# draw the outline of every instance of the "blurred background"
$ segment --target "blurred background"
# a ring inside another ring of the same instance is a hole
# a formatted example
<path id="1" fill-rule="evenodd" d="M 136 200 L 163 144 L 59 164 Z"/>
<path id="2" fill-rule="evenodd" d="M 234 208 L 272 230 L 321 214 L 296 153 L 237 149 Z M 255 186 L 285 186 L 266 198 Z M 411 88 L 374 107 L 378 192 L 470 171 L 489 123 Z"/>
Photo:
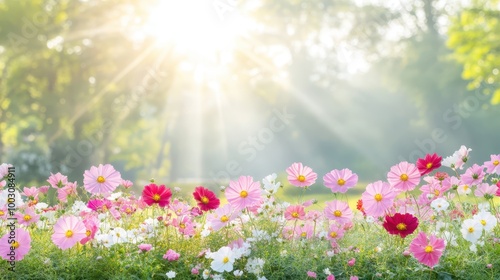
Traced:
<path id="1" fill-rule="evenodd" d="M 160 183 L 201 184 L 214 188 L 242 175 L 250 175 L 259 180 L 273 172 L 281 174 L 294 162 L 302 162 L 318 172 L 318 184 L 322 184 L 322 176 L 333 169 L 350 168 L 359 175 L 361 181 L 384 180 L 391 166 L 403 160 L 413 162 L 427 153 L 449 156 L 463 144 L 472 149 L 470 160 L 481 164 L 500 151 L 500 1 L 472 0 L 184 0 L 0 0 L 0 161 L 14 164 L 19 185 L 43 185 L 50 173 L 60 172 L 82 185 L 84 170 L 100 163 L 111 163 L 125 178 L 140 184 L 154 177 Z"/>

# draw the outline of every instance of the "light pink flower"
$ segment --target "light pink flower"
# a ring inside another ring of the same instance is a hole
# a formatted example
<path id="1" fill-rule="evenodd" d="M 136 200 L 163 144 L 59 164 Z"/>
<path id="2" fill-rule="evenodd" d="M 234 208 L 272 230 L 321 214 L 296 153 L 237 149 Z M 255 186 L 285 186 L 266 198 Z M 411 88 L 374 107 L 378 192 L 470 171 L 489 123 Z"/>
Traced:
<path id="1" fill-rule="evenodd" d="M 23 192 L 21 194 L 26 196 L 28 199 L 29 200 L 38 200 L 39 191 L 36 187 L 32 187 L 30 188 L 24 187 Z"/>
<path id="2" fill-rule="evenodd" d="M 326 174 L 323 178 L 325 186 L 331 189 L 332 192 L 337 193 L 335 192 L 345 193 L 348 189 L 353 187 L 357 184 L 358 180 L 358 176 L 350 170 L 348 169 L 337 170 L 335 169 Z"/>
<path id="3" fill-rule="evenodd" d="M 31 247 L 31 238 L 29 232 L 22 228 L 16 228 L 14 232 L 15 239 L 11 239 L 11 235 L 10 231 L 4 234 L 0 240 L 0 255 L 4 260 L 11 261 L 19 261 L 23 259 L 26 254 L 30 251 Z M 15 248 L 11 251 L 11 247 Z"/>
<path id="4" fill-rule="evenodd" d="M 328 234 L 327 235 L 327 239 L 331 241 L 341 239 L 344 235 L 345 229 L 344 231 L 343 227 L 335 223 L 329 226 Z"/>
<path id="5" fill-rule="evenodd" d="M 298 187 L 305 187 L 310 186 L 315 183 L 315 182 L 317 178 L 317 173 L 313 172 L 311 168 L 307 166 L 303 166 L 302 163 L 293 163 L 291 166 L 286 169 L 286 171 L 288 175 L 288 179 L 291 184 Z"/>
<path id="6" fill-rule="evenodd" d="M 139 247 L 138 248 L 143 252 L 147 252 L 151 250 L 152 249 L 152 245 L 150 244 L 141 244 L 137 246 Z"/>
<path id="7" fill-rule="evenodd" d="M 47 182 L 54 188 L 59 188 L 65 186 L 68 182 L 67 176 L 63 175 L 62 174 L 58 172 L 59 173 L 53 174 L 51 172 L 51 176 L 48 178 Z"/>
<path id="8" fill-rule="evenodd" d="M 298 226 L 295 227 L 295 237 L 299 239 L 303 238 L 304 239 L 309 239 L 313 237 L 314 231 L 314 226 L 309 223 L 308 223 Z"/>
<path id="9" fill-rule="evenodd" d="M 482 183 L 478 185 L 476 190 L 474 191 L 474 195 L 478 197 L 493 198 L 498 188 L 496 185 L 490 185 L 487 183 Z"/>
<path id="10" fill-rule="evenodd" d="M 347 262 L 348 266 L 352 266 L 351 267 L 355 265 L 356 261 L 356 259 L 355 258 L 351 258 L 348 262 L 348 264 Z"/>
<path id="11" fill-rule="evenodd" d="M 190 216 L 183 216 L 181 217 L 173 218 L 172 225 L 177 228 L 180 233 L 187 236 L 193 236 L 195 233 L 195 223 L 191 220 Z"/>
<path id="12" fill-rule="evenodd" d="M 73 247 L 79 241 L 86 237 L 86 228 L 83 222 L 78 218 L 73 216 L 60 217 L 54 226 L 54 233 L 51 238 L 54 244 L 58 247 L 63 250 Z"/>
<path id="13" fill-rule="evenodd" d="M 351 222 L 352 219 L 354 215 L 348 204 L 344 202 L 337 200 L 335 200 L 330 202 L 326 202 L 326 206 L 324 210 L 324 214 L 328 219 L 333 220 L 343 225 L 344 224 Z"/>
<path id="14" fill-rule="evenodd" d="M 77 193 L 77 183 L 76 181 L 73 183 L 67 183 L 66 186 L 63 187 L 58 189 L 57 191 L 58 195 L 58 198 L 61 202 L 66 203 L 67 201 L 67 197 L 70 196 L 75 196 Z"/>
<path id="15" fill-rule="evenodd" d="M 88 170 L 84 171 L 84 186 L 87 191 L 93 194 L 108 194 L 114 191 L 120 184 L 122 180 L 121 178 L 121 174 L 117 171 L 109 164 L 103 165 L 101 164 L 97 167 L 93 166 Z"/>
<path id="16" fill-rule="evenodd" d="M 180 254 L 171 249 L 170 249 L 166 252 L 167 253 L 163 255 L 163 259 L 168 259 L 166 260 L 173 262 L 171 261 L 176 261 L 180 258 Z"/>
<path id="17" fill-rule="evenodd" d="M 212 225 L 212 230 L 216 231 L 223 227 L 227 225 L 233 220 L 237 217 L 238 217 L 240 212 L 239 211 L 235 211 L 230 204 L 227 204 L 222 207 L 217 208 L 214 212 L 213 214 L 209 214 L 207 217 L 207 221 Z"/>
<path id="18" fill-rule="evenodd" d="M 490 156 L 491 160 L 483 163 L 486 168 L 486 172 L 491 174 L 495 173 L 500 175 L 500 154 L 496 155 L 492 155 Z"/>
<path id="19" fill-rule="evenodd" d="M 121 183 L 122 186 L 127 189 L 133 186 L 133 183 L 129 180 L 122 180 Z"/>
<path id="20" fill-rule="evenodd" d="M 18 223 L 25 226 L 28 226 L 39 221 L 40 217 L 40 215 L 36 214 L 36 212 L 30 207 L 29 207 L 25 209 L 24 213 L 18 212 L 13 216 L 16 218 L 17 218 Z"/>
<path id="21" fill-rule="evenodd" d="M 393 206 L 394 200 L 396 196 L 396 193 L 388 183 L 380 181 L 369 184 L 368 185 L 362 195 L 363 207 L 367 215 L 375 217 L 379 217 L 384 215 L 387 210 Z"/>
<path id="22" fill-rule="evenodd" d="M 432 235 L 428 237 L 424 232 L 420 232 L 416 238 L 411 242 L 409 249 L 415 258 L 421 263 L 430 267 L 433 267 L 439 263 L 439 260 L 445 248 L 445 241 Z"/>
<path id="23" fill-rule="evenodd" d="M 409 163 L 405 161 L 393 166 L 388 173 L 387 176 L 389 184 L 396 189 L 402 191 L 411 191 L 420 183 L 420 179 L 421 175 L 415 164 Z"/>
<path id="24" fill-rule="evenodd" d="M 261 191 L 260 182 L 254 182 L 252 177 L 248 176 L 240 176 L 238 181 L 230 181 L 229 186 L 225 191 L 225 195 L 228 201 L 234 209 L 238 210 L 242 210 L 250 206 L 254 206 L 256 204 L 260 202 L 261 195 Z"/>
<path id="25" fill-rule="evenodd" d="M 287 207 L 284 214 L 286 220 L 302 220 L 304 219 L 306 214 L 305 213 L 304 207 L 301 205 L 291 205 Z"/>
<path id="26" fill-rule="evenodd" d="M 327 276 L 326 280 L 335 280 L 335 276 L 332 274 L 331 274 Z"/>
<path id="27" fill-rule="evenodd" d="M 467 169 L 465 173 L 461 176 L 461 181 L 466 184 L 469 185 L 476 185 L 481 183 L 485 175 L 484 171 L 484 167 L 476 164 L 473 165 L 473 166 Z"/>
<path id="28" fill-rule="evenodd" d="M 39 192 L 43 194 L 47 194 L 48 190 L 49 190 L 50 186 L 43 186 L 39 187 Z"/>
<path id="29" fill-rule="evenodd" d="M 307 276 L 311 278 L 315 278 L 316 279 L 317 278 L 317 274 L 315 272 L 311 271 L 307 271 Z"/>

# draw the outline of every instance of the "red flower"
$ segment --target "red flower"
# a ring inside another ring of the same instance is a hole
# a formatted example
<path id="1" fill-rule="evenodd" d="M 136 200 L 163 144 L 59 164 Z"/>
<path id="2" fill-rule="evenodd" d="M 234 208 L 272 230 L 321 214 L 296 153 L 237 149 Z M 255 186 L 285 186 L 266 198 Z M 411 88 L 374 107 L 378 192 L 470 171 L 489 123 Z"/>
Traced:
<path id="1" fill-rule="evenodd" d="M 197 187 L 196 187 L 194 192 L 193 193 L 194 198 L 198 203 L 199 208 L 203 211 L 207 211 L 216 209 L 220 206 L 220 201 L 212 191 L 201 186 Z"/>
<path id="2" fill-rule="evenodd" d="M 363 202 L 360 198 L 357 202 L 356 208 L 364 214 L 362 215 L 366 215 L 363 205 Z"/>
<path id="3" fill-rule="evenodd" d="M 440 167 L 442 158 L 435 153 L 433 155 L 427 154 L 424 159 L 420 158 L 418 159 L 416 164 L 421 176 L 425 175 Z"/>
<path id="4" fill-rule="evenodd" d="M 412 215 L 408 213 L 402 214 L 396 213 L 392 216 L 386 216 L 384 221 L 383 226 L 388 232 L 390 234 L 398 235 L 402 238 L 404 238 L 408 235 L 413 233 L 418 226 L 419 223 L 417 218 Z"/>
<path id="5" fill-rule="evenodd" d="M 142 193 L 142 197 L 145 203 L 150 206 L 153 204 L 157 203 L 160 207 L 164 207 L 168 205 L 170 201 L 172 194 L 171 190 L 163 185 L 158 186 L 155 184 L 152 184 L 145 186 L 143 191 Z"/>

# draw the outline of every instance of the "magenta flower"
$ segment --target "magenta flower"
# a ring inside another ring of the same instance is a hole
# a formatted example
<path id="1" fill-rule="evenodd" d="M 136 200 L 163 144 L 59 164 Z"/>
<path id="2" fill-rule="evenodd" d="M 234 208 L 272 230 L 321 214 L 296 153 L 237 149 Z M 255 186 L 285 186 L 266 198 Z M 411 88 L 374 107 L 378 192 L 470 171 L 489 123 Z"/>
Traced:
<path id="1" fill-rule="evenodd" d="M 317 178 L 317 173 L 313 172 L 311 168 L 307 166 L 303 166 L 302 163 L 293 163 L 291 166 L 286 169 L 286 171 L 288 175 L 288 179 L 291 184 L 297 187 L 305 187 L 310 186 L 315 183 L 315 182 Z"/>
<path id="2" fill-rule="evenodd" d="M 36 214 L 36 212 L 30 207 L 29 207 L 25 209 L 24 213 L 19 212 L 15 213 L 14 217 L 17 218 L 18 223 L 20 224 L 28 227 L 30 225 L 39 221 L 40 217 L 40 215 Z"/>
<path id="3" fill-rule="evenodd" d="M 90 241 L 94 239 L 96 233 L 99 228 L 99 223 L 100 223 L 98 219 L 94 217 L 93 217 L 83 220 L 83 223 L 86 229 L 85 235 L 86 235 L 82 240 L 81 238 L 80 243 L 83 245 Z"/>
<path id="4" fill-rule="evenodd" d="M 402 162 L 393 166 L 388 173 L 387 176 L 389 184 L 394 188 L 401 191 L 410 191 L 414 189 L 420 182 L 420 177 L 421 177 L 420 173 L 418 169 L 414 164 L 406 162 Z"/>
<path id="5" fill-rule="evenodd" d="M 58 247 L 63 250 L 73 247 L 79 241 L 86 237 L 86 228 L 83 222 L 78 218 L 73 216 L 60 217 L 54 226 L 54 232 L 51 238 L 54 244 Z"/>
<path id="6" fill-rule="evenodd" d="M 338 192 L 343 193 L 347 192 L 348 189 L 353 187 L 357 184 L 358 180 L 358 176 L 350 170 L 348 169 L 337 170 L 335 169 L 326 174 L 323 178 L 325 186 L 331 189 L 332 192 L 334 193 Z"/>
<path id="7" fill-rule="evenodd" d="M 229 186 L 225 191 L 225 195 L 229 203 L 233 208 L 237 210 L 241 210 L 259 203 L 261 196 L 261 191 L 260 182 L 254 182 L 252 177 L 248 176 L 240 176 L 238 181 L 230 181 Z"/>
<path id="8" fill-rule="evenodd" d="M 420 232 L 416 238 L 411 242 L 409 249 L 415 258 L 421 263 L 430 267 L 433 267 L 439 263 L 439 260 L 445 248 L 445 241 L 432 235 L 428 237 L 424 232 Z"/>
<path id="9" fill-rule="evenodd" d="M 0 240 L 0 255 L 4 260 L 11 261 L 19 261 L 23 259 L 26 254 L 30 251 L 31 247 L 31 238 L 29 232 L 22 228 L 16 228 L 14 232 L 15 239 L 11 239 L 10 231 L 4 234 Z M 15 248 L 12 253 L 11 247 Z"/>
<path id="10" fill-rule="evenodd" d="M 355 258 L 351 258 L 348 262 L 348 266 L 352 266 L 351 267 L 355 265 L 356 261 L 356 259 Z"/>
<path id="11" fill-rule="evenodd" d="M 396 193 L 388 183 L 380 181 L 369 184 L 368 185 L 362 195 L 363 207 L 366 214 L 374 217 L 378 217 L 383 216 L 388 209 L 393 206 L 394 200 L 396 196 Z"/>
<path id="12" fill-rule="evenodd" d="M 180 254 L 171 249 L 170 249 L 166 252 L 167 253 L 163 255 L 163 259 L 167 259 L 169 261 L 175 261 L 179 259 L 180 258 Z"/>
<path id="13" fill-rule="evenodd" d="M 433 155 L 428 154 L 423 158 L 419 158 L 417 161 L 416 165 L 419 170 L 419 171 L 421 173 L 421 177 L 427 174 L 440 167 L 441 165 L 442 157 L 438 156 L 436 153 L 432 154 Z"/>
<path id="14" fill-rule="evenodd" d="M 59 188 L 65 186 L 68 182 L 67 176 L 63 175 L 62 174 L 58 172 L 59 173 L 53 174 L 51 172 L 51 176 L 48 178 L 47 182 L 54 188 Z"/>
<path id="15" fill-rule="evenodd" d="M 348 204 L 344 202 L 337 200 L 335 200 L 330 202 L 326 202 L 326 206 L 324 210 L 324 214 L 328 219 L 333 220 L 343 225 L 344 224 L 351 222 L 352 219 L 354 215 Z"/>
<path id="16" fill-rule="evenodd" d="M 286 220 L 302 220 L 304 219 L 306 214 L 303 206 L 301 205 L 291 205 L 287 207 L 284 214 Z"/>
<path id="17" fill-rule="evenodd" d="M 473 166 L 467 169 L 465 173 L 461 176 L 461 180 L 464 184 L 471 185 L 475 185 L 480 184 L 483 180 L 485 175 L 484 171 L 484 167 L 476 164 L 473 165 Z"/>
<path id="18" fill-rule="evenodd" d="M 491 174 L 495 173 L 500 175 L 500 154 L 496 155 L 492 155 L 490 156 L 491 160 L 483 163 L 486 168 L 486 172 Z"/>

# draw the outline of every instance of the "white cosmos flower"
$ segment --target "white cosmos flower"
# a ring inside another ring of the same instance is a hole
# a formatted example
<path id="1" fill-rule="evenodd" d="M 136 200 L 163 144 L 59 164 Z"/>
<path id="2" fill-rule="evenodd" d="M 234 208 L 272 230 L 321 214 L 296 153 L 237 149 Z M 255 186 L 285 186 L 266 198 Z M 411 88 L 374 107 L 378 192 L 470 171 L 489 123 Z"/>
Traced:
<path id="1" fill-rule="evenodd" d="M 210 276 L 210 270 L 206 269 L 205 269 L 202 274 L 202 278 L 204 279 L 208 279 Z"/>
<path id="2" fill-rule="evenodd" d="M 441 211 L 445 211 L 448 209 L 449 205 L 449 204 L 445 199 L 441 197 L 436 199 L 431 202 L 431 207 L 435 210 L 439 212 Z"/>
<path id="3" fill-rule="evenodd" d="M 441 164 L 444 166 L 451 167 L 449 168 L 456 169 L 456 163 L 459 159 L 458 155 L 454 154 L 454 155 L 447 157 L 443 159 Z"/>
<path id="4" fill-rule="evenodd" d="M 170 271 L 166 273 L 167 278 L 170 279 L 175 278 L 176 276 L 176 272 L 174 271 Z"/>
<path id="5" fill-rule="evenodd" d="M 241 277 L 243 275 L 243 271 L 239 270 L 236 270 L 232 273 L 237 277 Z"/>
<path id="6" fill-rule="evenodd" d="M 472 219 L 465 219 L 463 223 L 461 229 L 462 236 L 463 236 L 465 240 L 470 241 L 468 242 L 476 243 L 481 236 L 482 234 L 482 226 L 479 221 Z"/>
<path id="7" fill-rule="evenodd" d="M 497 224 L 497 220 L 494 215 L 493 215 L 489 212 L 483 211 L 474 215 L 473 219 L 479 222 L 481 228 L 488 232 L 492 231 L 493 229 Z"/>
<path id="8" fill-rule="evenodd" d="M 220 248 L 217 252 L 211 253 L 210 254 L 209 258 L 214 259 L 211 263 L 211 269 L 217 272 L 221 273 L 225 271 L 230 272 L 233 270 L 233 265 L 235 261 L 232 250 L 230 247 L 225 246 Z"/>
<path id="9" fill-rule="evenodd" d="M 462 183 L 458 186 L 457 190 L 458 194 L 463 195 L 467 195 L 471 193 L 471 187 L 469 185 L 465 184 L 462 184 Z"/>
<path id="10" fill-rule="evenodd" d="M 259 258 L 250 258 L 247 262 L 245 269 L 246 270 L 250 273 L 252 273 L 258 275 L 262 272 L 265 262 L 263 259 Z"/>

